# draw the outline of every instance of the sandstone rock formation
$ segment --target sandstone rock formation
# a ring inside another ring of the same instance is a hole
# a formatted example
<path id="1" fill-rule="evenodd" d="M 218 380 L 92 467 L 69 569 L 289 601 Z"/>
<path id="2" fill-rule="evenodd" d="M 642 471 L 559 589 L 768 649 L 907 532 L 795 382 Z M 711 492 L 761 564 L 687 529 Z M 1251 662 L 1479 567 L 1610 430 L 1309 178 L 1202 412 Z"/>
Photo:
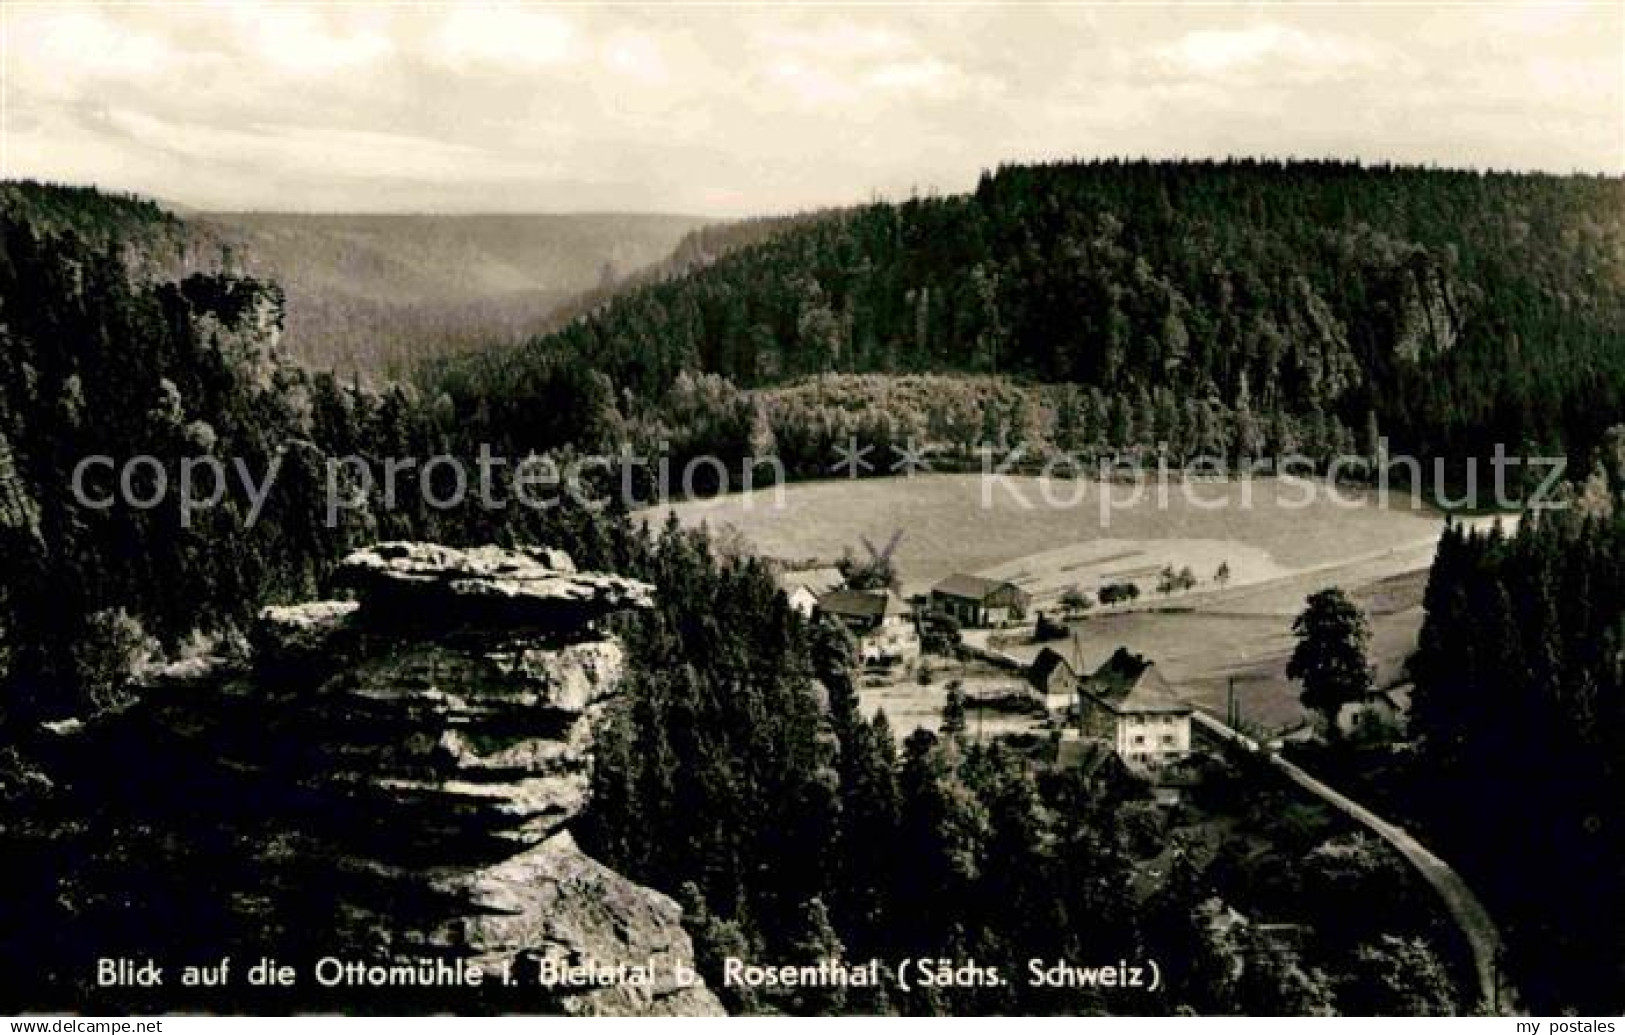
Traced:
<path id="1" fill-rule="evenodd" d="M 1425 255 L 1419 253 L 1395 274 L 1399 279 L 1398 309 L 1395 313 L 1395 355 L 1404 361 L 1417 363 L 1435 359 L 1454 348 L 1460 336 L 1462 300 L 1458 288 L 1445 268 Z"/>
<path id="2" fill-rule="evenodd" d="M 343 564 L 339 577 L 362 593 L 373 619 L 412 626 L 421 618 L 442 623 L 450 619 L 483 627 L 534 628 L 549 633 L 585 626 L 611 612 L 650 605 L 651 589 L 645 584 L 613 575 L 576 573 L 571 559 L 560 551 L 534 548 L 513 551 L 492 547 L 459 551 L 434 544 L 391 542 L 353 553 Z"/>
<path id="3" fill-rule="evenodd" d="M 623 649 L 600 621 L 616 611 L 650 606 L 651 588 L 626 578 L 580 572 L 557 550 L 452 549 L 423 543 L 384 543 L 349 556 L 340 573 L 360 598 L 267 609 L 253 637 L 253 663 L 196 662 L 155 675 L 137 706 L 76 738 L 118 776 L 77 788 L 83 801 L 96 800 L 115 845 L 103 853 L 135 855 L 161 874 L 126 896 L 155 920 L 179 908 L 181 925 L 170 951 L 293 957 L 326 955 L 380 962 L 441 958 L 471 961 L 496 982 L 508 974 L 518 986 L 477 993 L 453 990 L 390 1000 L 445 1011 L 480 1009 L 582 1013 L 713 1014 L 721 1007 L 703 984 L 692 983 L 692 949 L 671 899 L 633 883 L 582 853 L 569 828 L 588 802 L 594 725 L 621 676 Z M 629 975 L 588 988 L 538 984 L 542 960 Z M 339 995 L 312 1005 L 351 1005 Z"/>

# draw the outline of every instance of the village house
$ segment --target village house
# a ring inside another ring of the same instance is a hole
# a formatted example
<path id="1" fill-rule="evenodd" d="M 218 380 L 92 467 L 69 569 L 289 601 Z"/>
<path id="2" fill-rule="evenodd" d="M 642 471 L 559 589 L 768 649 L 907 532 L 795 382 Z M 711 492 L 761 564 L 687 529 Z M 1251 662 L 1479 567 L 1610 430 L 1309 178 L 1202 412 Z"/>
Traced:
<path id="1" fill-rule="evenodd" d="M 839 589 L 818 596 L 815 614 L 828 616 L 842 623 L 858 641 L 860 660 L 866 665 L 910 664 L 920 656 L 920 643 L 912 609 L 909 604 L 894 592 Z"/>
<path id="2" fill-rule="evenodd" d="M 1109 744 L 1102 740 L 1079 736 L 1074 730 L 1068 735 L 1063 735 L 1056 744 L 1055 769 L 1072 772 L 1081 782 L 1085 789 L 1093 793 L 1101 793 L 1116 787 L 1132 785 L 1138 779 L 1126 766 Z"/>
<path id="3" fill-rule="evenodd" d="M 956 573 L 939 582 L 931 591 L 931 606 L 935 610 L 952 616 L 965 627 L 996 627 L 1006 625 L 1024 618 L 1031 605 L 1031 595 L 1013 583 Z"/>
<path id="4" fill-rule="evenodd" d="M 1070 714 L 1078 704 L 1079 679 L 1073 667 L 1061 653 L 1050 647 L 1046 647 L 1041 650 L 1028 669 L 1027 676 L 1038 695 L 1042 697 L 1050 714 L 1062 716 Z"/>
<path id="5" fill-rule="evenodd" d="M 1337 711 L 1336 722 L 1340 733 L 1345 737 L 1389 737 L 1402 735 L 1405 729 L 1410 703 L 1409 686 L 1373 691 L 1360 700 L 1346 703 Z"/>
<path id="6" fill-rule="evenodd" d="M 789 605 L 800 614 L 810 617 L 816 612 L 819 597 L 840 588 L 843 584 L 843 578 L 837 569 L 831 566 L 784 571 L 779 577 L 780 586 L 786 594 Z"/>
<path id="7" fill-rule="evenodd" d="M 792 609 L 804 616 L 810 617 L 816 611 L 818 598 L 818 594 L 806 585 L 793 585 L 786 588 L 787 601 Z"/>
<path id="8" fill-rule="evenodd" d="M 1192 707 L 1178 698 L 1152 662 L 1121 648 L 1080 688 L 1080 729 L 1085 736 L 1101 738 L 1111 744 L 1127 765 L 1152 772 L 1190 754 Z"/>

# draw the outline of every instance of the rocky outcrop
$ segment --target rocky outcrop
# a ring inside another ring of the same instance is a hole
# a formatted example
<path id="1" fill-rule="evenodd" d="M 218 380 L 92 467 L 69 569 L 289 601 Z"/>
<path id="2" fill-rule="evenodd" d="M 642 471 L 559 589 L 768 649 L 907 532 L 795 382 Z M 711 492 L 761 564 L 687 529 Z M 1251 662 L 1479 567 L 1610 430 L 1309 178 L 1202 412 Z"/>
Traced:
<path id="1" fill-rule="evenodd" d="M 545 634 L 585 627 L 609 613 L 651 605 L 650 586 L 613 575 L 577 573 L 569 557 L 561 551 L 533 548 L 514 551 L 493 547 L 462 551 L 432 544 L 394 542 L 355 552 L 344 562 L 339 577 L 362 594 L 374 622 L 387 622 L 412 628 L 455 621 L 464 626 L 533 629 Z"/>
<path id="2" fill-rule="evenodd" d="M 384 543 L 351 555 L 340 573 L 359 598 L 268 609 L 262 614 L 250 664 L 197 662 L 155 674 L 137 707 L 83 734 L 84 745 L 125 773 L 118 786 L 83 786 L 79 792 L 109 804 L 120 852 L 138 830 L 180 874 L 214 869 L 193 891 L 219 917 L 210 937 L 239 945 L 242 956 L 336 957 L 377 963 L 450 958 L 487 976 L 483 992 L 444 990 L 417 994 L 424 1009 L 691 1014 L 720 1013 L 716 998 L 693 976 L 692 951 L 675 902 L 624 878 L 581 852 L 570 828 L 588 803 L 595 722 L 619 685 L 624 653 L 602 620 L 617 612 L 651 605 L 650 587 L 626 578 L 576 571 L 568 556 L 551 550 L 454 549 L 423 543 Z M 160 878 L 143 893 L 154 907 L 188 891 Z M 547 979 L 564 967 L 583 968 L 588 980 L 566 986 Z M 337 995 L 310 1005 L 355 1004 Z"/>
<path id="3" fill-rule="evenodd" d="M 0 529 L 8 529 L 37 541 L 39 537 L 39 509 L 29 493 L 27 485 L 17 470 L 14 454 L 6 436 L 0 432 Z"/>
<path id="4" fill-rule="evenodd" d="M 1461 300 L 1455 284 L 1444 266 L 1421 252 L 1394 273 L 1397 283 L 1397 296 L 1394 335 L 1394 353 L 1401 360 L 1416 363 L 1432 360 L 1452 350 L 1459 339 L 1461 322 Z"/>

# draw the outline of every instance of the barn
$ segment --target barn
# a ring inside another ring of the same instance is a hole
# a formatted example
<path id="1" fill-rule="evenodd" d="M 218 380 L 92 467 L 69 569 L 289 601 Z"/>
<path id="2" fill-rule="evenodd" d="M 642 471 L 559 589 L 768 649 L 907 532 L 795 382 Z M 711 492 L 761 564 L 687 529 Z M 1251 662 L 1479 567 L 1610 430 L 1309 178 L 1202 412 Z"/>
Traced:
<path id="1" fill-rule="evenodd" d="M 1009 624 L 1024 618 L 1031 605 L 1031 595 L 1013 583 L 964 574 L 953 574 L 940 582 L 931 590 L 931 605 L 934 610 L 951 615 L 965 627 L 995 627 Z"/>

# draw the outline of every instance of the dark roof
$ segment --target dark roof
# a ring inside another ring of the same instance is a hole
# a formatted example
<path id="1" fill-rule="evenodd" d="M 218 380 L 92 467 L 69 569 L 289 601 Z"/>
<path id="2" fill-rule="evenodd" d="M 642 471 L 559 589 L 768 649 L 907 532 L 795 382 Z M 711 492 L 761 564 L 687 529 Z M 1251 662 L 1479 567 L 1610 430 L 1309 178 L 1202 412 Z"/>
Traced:
<path id="1" fill-rule="evenodd" d="M 940 593 L 944 595 L 980 602 L 1000 589 L 1007 588 L 1015 589 L 1019 593 L 1024 592 L 1013 583 L 965 574 L 955 574 L 947 577 L 933 587 L 933 593 Z"/>
<path id="2" fill-rule="evenodd" d="M 1067 659 L 1053 648 L 1044 647 L 1029 667 L 1029 678 L 1036 684 L 1045 683 L 1057 668 L 1063 669 L 1070 675 L 1075 675 Z"/>
<path id="3" fill-rule="evenodd" d="M 1061 740 L 1057 746 L 1056 767 L 1060 769 L 1077 769 L 1086 780 L 1094 777 L 1105 764 L 1117 756 L 1112 745 L 1103 739 L 1088 737 L 1070 737 Z"/>
<path id="4" fill-rule="evenodd" d="M 882 591 L 836 590 L 818 597 L 817 608 L 820 612 L 852 618 L 876 618 L 908 611 L 908 605 L 895 594 Z"/>
<path id="5" fill-rule="evenodd" d="M 1115 701 L 1112 706 L 1120 713 L 1144 714 L 1148 713 L 1191 714 L 1193 707 L 1180 699 L 1158 670 L 1153 667 L 1146 670 L 1125 695 Z"/>
<path id="6" fill-rule="evenodd" d="M 1153 663 L 1124 649 L 1119 649 L 1092 677 L 1087 688 L 1092 698 L 1119 714 L 1190 714 L 1194 709 L 1178 697 Z"/>

